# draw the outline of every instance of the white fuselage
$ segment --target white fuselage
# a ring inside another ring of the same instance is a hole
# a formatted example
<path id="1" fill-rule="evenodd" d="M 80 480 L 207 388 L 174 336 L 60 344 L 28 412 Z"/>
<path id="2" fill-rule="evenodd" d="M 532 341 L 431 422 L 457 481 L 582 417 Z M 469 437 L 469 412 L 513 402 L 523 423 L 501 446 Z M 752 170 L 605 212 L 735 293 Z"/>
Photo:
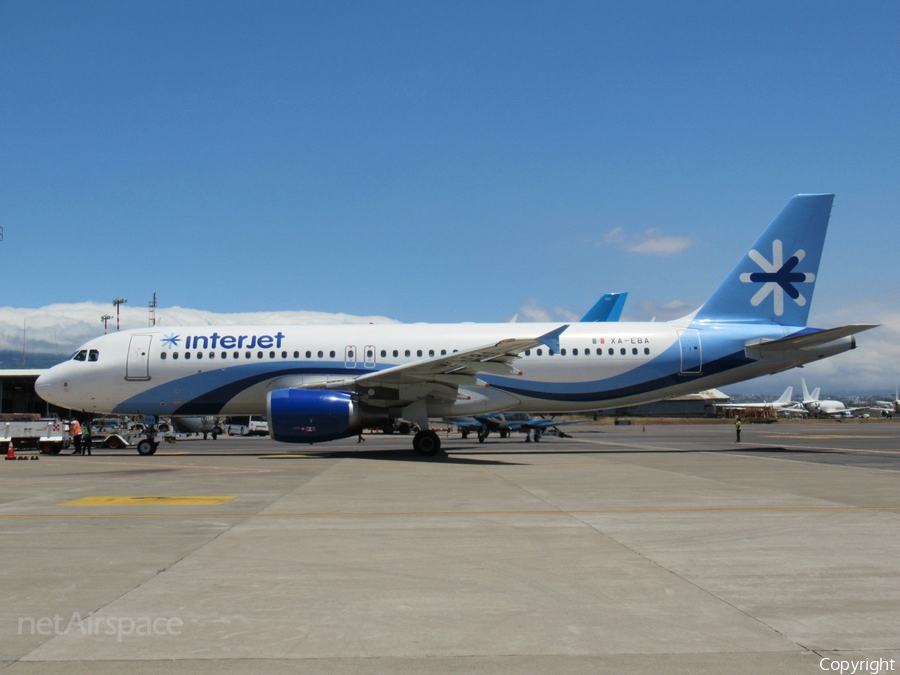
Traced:
<path id="1" fill-rule="evenodd" d="M 42 398 L 64 408 L 94 412 L 152 415 L 194 415 L 265 414 L 268 391 L 349 378 L 513 338 L 534 337 L 559 328 L 559 324 L 502 324 L 424 324 L 160 327 L 119 332 L 91 340 L 78 351 L 82 359 L 73 358 L 53 368 L 38 380 L 37 391 Z M 481 375 L 475 384 L 462 386 L 455 401 L 430 398 L 426 401 L 429 417 L 504 411 L 551 413 L 586 411 L 633 405 L 720 386 L 796 366 L 814 359 L 812 355 L 796 349 L 762 361 L 745 356 L 745 341 L 781 338 L 799 329 L 773 325 L 741 324 L 711 324 L 689 327 L 689 321 L 661 323 L 575 323 L 561 333 L 559 354 L 544 346 L 528 350 L 514 361 L 518 373 Z"/>

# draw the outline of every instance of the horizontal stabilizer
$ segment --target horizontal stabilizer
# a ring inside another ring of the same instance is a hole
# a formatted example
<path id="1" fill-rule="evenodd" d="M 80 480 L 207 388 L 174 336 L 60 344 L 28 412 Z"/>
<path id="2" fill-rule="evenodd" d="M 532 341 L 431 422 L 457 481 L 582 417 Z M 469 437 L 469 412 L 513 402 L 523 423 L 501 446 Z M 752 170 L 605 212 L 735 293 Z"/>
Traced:
<path id="1" fill-rule="evenodd" d="M 853 324 L 850 325 L 790 336 L 775 340 L 759 340 L 746 343 L 744 347 L 763 352 L 771 352 L 801 349 L 828 343 L 832 341 L 878 327 L 878 324 Z"/>

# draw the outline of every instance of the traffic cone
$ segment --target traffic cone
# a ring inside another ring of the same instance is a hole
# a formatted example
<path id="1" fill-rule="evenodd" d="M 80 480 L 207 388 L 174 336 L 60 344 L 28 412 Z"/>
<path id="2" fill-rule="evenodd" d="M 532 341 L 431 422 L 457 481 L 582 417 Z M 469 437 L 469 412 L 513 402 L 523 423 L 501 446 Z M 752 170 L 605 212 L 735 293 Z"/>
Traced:
<path id="1" fill-rule="evenodd" d="M 8 460 L 15 460 L 17 459 L 15 455 L 13 442 L 11 440 L 8 445 L 8 451 L 7 455 L 5 459 Z"/>

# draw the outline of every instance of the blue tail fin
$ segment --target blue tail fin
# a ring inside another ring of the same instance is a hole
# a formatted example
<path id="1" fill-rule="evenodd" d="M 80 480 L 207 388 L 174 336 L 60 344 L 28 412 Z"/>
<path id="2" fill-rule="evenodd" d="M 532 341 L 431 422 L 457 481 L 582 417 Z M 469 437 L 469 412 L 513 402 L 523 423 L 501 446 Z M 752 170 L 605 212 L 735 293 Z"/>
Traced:
<path id="1" fill-rule="evenodd" d="M 620 317 L 628 294 L 627 293 L 609 293 L 602 296 L 597 302 L 580 320 L 580 322 L 617 322 Z"/>
<path id="2" fill-rule="evenodd" d="M 830 194 L 798 195 L 790 200 L 735 268 L 698 311 L 693 323 L 713 322 L 772 323 L 790 326 L 806 326 L 820 260 L 834 196 Z"/>

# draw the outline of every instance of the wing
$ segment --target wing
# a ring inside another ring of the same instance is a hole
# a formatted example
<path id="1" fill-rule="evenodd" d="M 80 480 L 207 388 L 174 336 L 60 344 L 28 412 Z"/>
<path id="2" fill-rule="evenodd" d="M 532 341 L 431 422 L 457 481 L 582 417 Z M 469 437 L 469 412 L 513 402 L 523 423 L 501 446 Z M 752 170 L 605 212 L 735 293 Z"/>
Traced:
<path id="1" fill-rule="evenodd" d="M 370 372 L 356 378 L 306 384 L 301 388 L 332 389 L 357 392 L 370 405 L 384 407 L 408 405 L 429 396 L 450 401 L 457 400 L 459 386 L 475 385 L 477 376 L 482 373 L 509 375 L 522 374 L 514 365 L 515 360 L 526 350 L 543 345 L 559 352 L 559 335 L 570 326 L 566 324 L 539 337 L 507 339 L 490 345 L 430 358 L 374 372 Z"/>

